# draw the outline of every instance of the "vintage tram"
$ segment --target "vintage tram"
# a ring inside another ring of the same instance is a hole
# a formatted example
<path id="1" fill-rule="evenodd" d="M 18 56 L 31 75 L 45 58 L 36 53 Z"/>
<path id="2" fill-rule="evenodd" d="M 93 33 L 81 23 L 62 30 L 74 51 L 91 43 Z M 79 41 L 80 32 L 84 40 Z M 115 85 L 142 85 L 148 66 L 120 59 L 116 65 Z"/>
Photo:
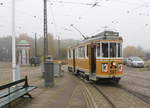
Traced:
<path id="1" fill-rule="evenodd" d="M 123 68 L 122 46 L 123 39 L 122 38 L 119 34 L 118 32 L 110 31 L 105 31 L 96 35 L 86 39 L 73 46 L 68 48 L 68 70 L 73 72 L 78 75 L 80 75 L 84 78 L 88 80 L 92 80 L 96 81 L 103 80 L 112 80 L 118 83 L 124 73 Z"/>

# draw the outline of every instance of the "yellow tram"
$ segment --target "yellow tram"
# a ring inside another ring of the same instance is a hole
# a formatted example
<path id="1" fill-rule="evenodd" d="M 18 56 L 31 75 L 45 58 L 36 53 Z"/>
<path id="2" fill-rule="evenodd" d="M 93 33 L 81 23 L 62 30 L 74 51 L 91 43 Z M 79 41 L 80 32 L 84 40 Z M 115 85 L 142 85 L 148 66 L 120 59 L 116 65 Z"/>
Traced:
<path id="1" fill-rule="evenodd" d="M 120 37 L 118 32 L 110 31 L 105 31 L 96 35 L 86 39 L 73 46 L 69 48 L 68 49 L 68 70 L 74 72 L 75 74 L 79 74 L 81 75 L 88 80 L 92 80 L 96 81 L 101 80 L 112 80 L 118 83 L 120 79 L 123 75 L 124 74 L 123 67 L 122 47 L 122 44 L 123 40 L 121 36 Z"/>

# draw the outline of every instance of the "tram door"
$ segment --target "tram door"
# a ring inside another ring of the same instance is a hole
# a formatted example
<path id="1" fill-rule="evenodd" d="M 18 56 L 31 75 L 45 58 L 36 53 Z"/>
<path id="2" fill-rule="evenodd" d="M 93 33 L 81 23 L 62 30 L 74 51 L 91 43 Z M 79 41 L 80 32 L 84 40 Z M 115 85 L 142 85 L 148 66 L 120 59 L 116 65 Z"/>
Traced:
<path id="1" fill-rule="evenodd" d="M 73 49 L 73 71 L 74 73 L 76 68 L 75 61 L 75 49 Z"/>
<path id="2" fill-rule="evenodd" d="M 93 73 L 96 73 L 96 46 L 92 44 L 89 46 L 88 45 L 88 50 L 89 62 L 89 67 L 90 65 L 89 69 L 90 67 L 90 71 L 93 75 Z"/>

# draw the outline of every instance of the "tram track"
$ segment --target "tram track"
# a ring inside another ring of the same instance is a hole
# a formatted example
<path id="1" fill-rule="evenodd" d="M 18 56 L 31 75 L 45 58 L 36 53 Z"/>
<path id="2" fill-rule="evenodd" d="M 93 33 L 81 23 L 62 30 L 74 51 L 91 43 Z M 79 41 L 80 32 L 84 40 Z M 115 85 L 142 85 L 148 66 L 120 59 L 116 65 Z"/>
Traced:
<path id="1" fill-rule="evenodd" d="M 81 77 L 76 77 L 82 82 L 82 86 L 84 83 L 85 87 L 84 86 L 85 90 L 86 93 L 83 94 L 86 94 L 88 105 L 90 105 L 90 108 L 99 108 L 99 107 L 95 101 L 93 100 L 95 100 L 91 93 L 90 92 L 87 86 L 87 84 L 91 86 L 97 90 L 97 92 L 101 94 L 108 103 L 110 107 L 111 108 L 117 108 L 107 96 L 100 90 L 95 86 L 93 82 L 88 82 L 86 85 L 85 80 L 86 79 L 84 79 Z M 86 81 L 86 82 L 87 82 L 88 81 Z"/>
<path id="2" fill-rule="evenodd" d="M 102 93 L 104 92 L 98 88 L 95 84 L 92 84 L 93 87 L 100 93 L 101 93 L 104 98 L 109 102 L 112 107 L 112 108 L 116 108 L 116 107 L 113 103 L 105 94 L 106 93 Z"/>
<path id="3" fill-rule="evenodd" d="M 88 108 L 98 108 L 98 107 L 95 101 L 94 100 L 94 99 L 91 93 L 90 92 L 87 87 L 84 87 L 83 93 L 86 98 L 86 100 Z"/>
<path id="4" fill-rule="evenodd" d="M 125 88 L 120 85 L 113 85 L 115 84 L 107 85 L 107 84 L 105 85 L 101 84 L 103 85 L 96 84 L 93 82 L 88 82 L 88 86 L 89 85 L 96 89 L 97 90 L 99 94 L 101 94 L 111 107 L 109 108 L 126 108 L 128 106 L 130 108 L 141 108 L 141 106 L 144 106 L 145 108 L 149 108 L 150 106 L 149 102 L 146 101 L 146 97 L 144 100 L 142 97 L 137 96 L 137 94 L 132 92 Z M 77 78 L 81 80 L 80 81 L 85 84 L 85 83 L 84 79 L 80 77 L 81 78 Z M 96 107 L 91 107 L 94 108 Z M 118 93 L 115 93 L 116 92 Z"/>
<path id="5" fill-rule="evenodd" d="M 143 101 L 150 105 L 150 96 L 146 96 L 144 95 L 129 89 L 122 86 L 123 85 L 118 85 L 117 87 L 124 90 L 129 93 L 133 95 Z"/>
<path id="6" fill-rule="evenodd" d="M 128 106 L 130 108 L 141 108 L 142 105 L 145 108 L 149 108 L 150 106 L 150 105 L 146 100 L 146 98 L 144 99 L 138 96 L 138 95 L 119 85 L 118 86 L 112 85 L 98 85 L 94 83 L 92 83 L 92 86 L 96 88 L 101 94 L 103 94 L 104 97 L 108 100 L 111 105 L 112 103 L 113 108 L 126 108 Z"/>
<path id="7" fill-rule="evenodd" d="M 96 101 L 95 96 L 100 94 L 102 98 L 100 99 L 105 102 L 106 105 L 106 102 L 109 107 L 110 108 L 150 108 L 149 97 L 143 95 L 139 93 L 137 93 L 134 91 L 130 90 L 119 84 L 117 85 L 113 83 L 105 83 L 107 84 L 101 83 L 97 83 L 90 81 L 89 80 L 87 84 L 86 82 L 88 81 L 85 82 L 85 79 L 80 76 L 81 77 L 75 77 L 78 79 L 87 86 L 89 86 L 86 88 L 90 89 L 91 94 L 93 95 L 94 99 Z M 93 94 L 92 92 L 93 92 L 91 88 L 95 89 L 96 93 L 96 95 L 94 95 Z M 105 108 L 109 108 L 107 107 L 101 107 L 102 103 L 101 105 L 97 107 L 100 108 L 98 107 Z"/>
<path id="8" fill-rule="evenodd" d="M 84 81 L 82 80 L 85 80 L 80 78 L 82 77 L 75 77 L 78 78 L 80 81 L 80 83 L 83 87 L 83 94 L 85 98 L 85 100 L 87 104 L 87 108 L 99 108 L 94 99 L 94 98 L 87 87 Z"/>
<path id="9" fill-rule="evenodd" d="M 134 77 L 140 79 L 147 80 L 145 81 L 150 81 L 150 78 L 144 77 L 138 75 L 132 74 L 128 74 L 128 77 Z"/>

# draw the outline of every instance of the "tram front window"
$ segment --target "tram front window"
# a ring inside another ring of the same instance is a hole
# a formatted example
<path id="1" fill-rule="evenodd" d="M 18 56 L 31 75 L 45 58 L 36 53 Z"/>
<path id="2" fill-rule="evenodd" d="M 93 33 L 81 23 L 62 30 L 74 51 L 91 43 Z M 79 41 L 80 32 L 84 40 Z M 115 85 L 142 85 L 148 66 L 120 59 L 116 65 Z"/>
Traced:
<path id="1" fill-rule="evenodd" d="M 104 57 L 108 57 L 108 43 L 102 43 L 102 56 Z"/>
<path id="2" fill-rule="evenodd" d="M 100 44 L 98 42 L 97 47 L 97 57 L 100 57 Z"/>
<path id="3" fill-rule="evenodd" d="M 116 57 L 116 43 L 110 43 L 110 57 Z"/>
<path id="4" fill-rule="evenodd" d="M 118 43 L 118 57 L 121 57 L 122 55 L 122 49 L 121 51 L 122 47 L 120 43 Z"/>

